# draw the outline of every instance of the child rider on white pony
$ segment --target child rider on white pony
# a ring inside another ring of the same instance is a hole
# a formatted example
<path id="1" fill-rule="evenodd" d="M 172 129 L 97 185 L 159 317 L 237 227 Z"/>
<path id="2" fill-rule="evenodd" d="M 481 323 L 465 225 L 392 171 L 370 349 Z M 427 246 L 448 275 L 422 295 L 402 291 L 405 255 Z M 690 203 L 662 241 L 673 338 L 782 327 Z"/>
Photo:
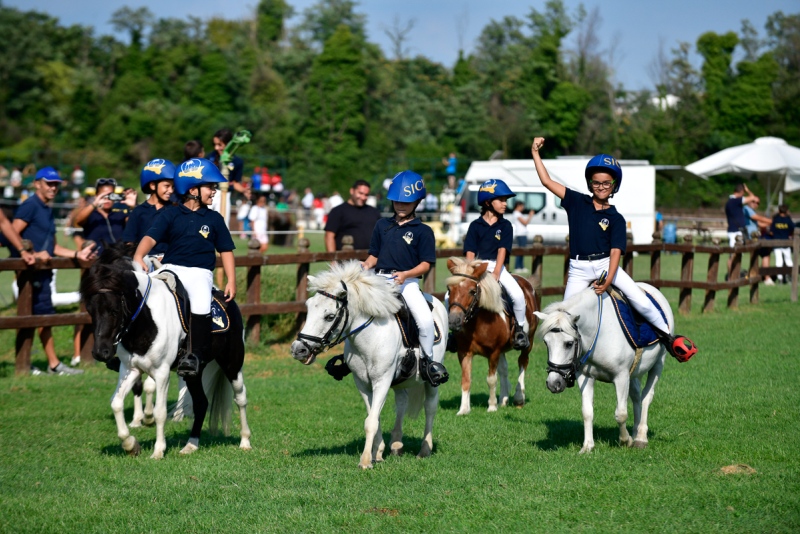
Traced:
<path id="1" fill-rule="evenodd" d="M 213 272 L 216 262 L 215 251 L 219 251 L 227 281 L 224 293 L 227 301 L 233 300 L 236 291 L 234 251 L 235 247 L 230 233 L 221 215 L 209 208 L 216 192 L 218 183 L 226 181 L 215 165 L 207 160 L 195 158 L 181 164 L 174 178 L 174 190 L 181 199 L 183 204 L 170 207 L 156 219 L 141 241 L 133 259 L 147 271 L 144 258 L 158 242 L 166 242 L 168 247 L 163 259 L 163 267 L 177 274 L 188 294 L 191 305 L 191 352 L 185 353 L 178 363 L 177 374 L 184 378 L 197 376 L 201 362 L 210 360 L 212 319 L 211 311 Z"/>
<path id="2" fill-rule="evenodd" d="M 592 284 L 596 294 L 601 295 L 613 284 L 627 297 L 631 305 L 652 325 L 661 341 L 673 357 L 682 362 L 687 361 L 698 351 L 692 341 L 683 336 L 671 336 L 669 327 L 653 303 L 624 270 L 618 268 L 621 257 L 626 247 L 626 221 L 608 201 L 619 190 L 622 179 L 622 170 L 617 160 L 606 154 L 600 154 L 592 158 L 587 165 L 585 175 L 591 196 L 578 193 L 551 179 L 543 163 L 539 151 L 546 140 L 538 136 L 532 143 L 532 155 L 540 181 L 545 187 L 562 200 L 561 204 L 568 216 L 570 257 L 568 277 L 564 300 Z M 599 280 L 604 270 L 608 274 L 604 281 Z"/>
<path id="3" fill-rule="evenodd" d="M 422 177 L 413 171 L 407 170 L 396 174 L 389 187 L 386 198 L 392 201 L 395 217 L 379 219 L 374 228 L 369 249 L 369 257 L 361 264 L 364 269 L 375 269 L 376 274 L 383 276 L 401 286 L 401 292 L 418 327 L 420 348 L 419 372 L 422 379 L 435 387 L 447 381 L 448 374 L 444 366 L 432 360 L 435 331 L 433 315 L 419 287 L 419 278 L 430 270 L 430 266 L 436 262 L 435 239 L 432 229 L 416 218 L 415 209 L 426 196 L 426 189 Z"/>

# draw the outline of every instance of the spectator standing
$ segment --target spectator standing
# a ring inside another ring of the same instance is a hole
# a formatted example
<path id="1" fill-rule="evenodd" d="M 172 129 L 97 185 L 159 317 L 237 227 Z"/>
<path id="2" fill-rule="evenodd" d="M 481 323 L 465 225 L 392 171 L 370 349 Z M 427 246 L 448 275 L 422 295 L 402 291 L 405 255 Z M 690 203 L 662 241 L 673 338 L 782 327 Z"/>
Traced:
<path id="1" fill-rule="evenodd" d="M 262 194 L 257 197 L 256 204 L 251 207 L 248 218 L 252 225 L 254 236 L 260 245 L 259 250 L 263 255 L 268 249 L 269 244 L 268 231 L 268 219 L 267 196 Z"/>
<path id="2" fill-rule="evenodd" d="M 83 185 L 85 180 L 85 172 L 81 168 L 81 167 L 76 165 L 73 170 L 71 175 L 71 179 L 72 185 L 76 188 L 80 189 Z"/>
<path id="3" fill-rule="evenodd" d="M 756 197 L 749 190 L 745 184 L 741 183 L 735 185 L 734 192 L 727 201 L 724 207 L 727 221 L 727 231 L 730 247 L 734 247 L 736 243 L 736 236 L 742 236 L 742 230 L 746 225 L 746 221 L 743 209 L 744 205 Z M 727 273 L 724 280 L 729 280 L 732 260 L 732 253 L 727 260 Z"/>
<path id="4" fill-rule="evenodd" d="M 344 200 L 338 192 L 339 191 L 334 191 L 330 198 L 329 197 L 330 210 L 344 203 Z"/>
<path id="5" fill-rule="evenodd" d="M 342 236 L 349 235 L 353 237 L 353 246 L 355 250 L 365 250 L 369 249 L 371 237 L 376 223 L 381 217 L 380 212 L 374 207 L 366 204 L 370 191 L 370 184 L 364 180 L 356 180 L 349 191 L 350 197 L 347 201 L 330 210 L 325 228 L 325 244 L 327 253 L 342 250 Z"/>
<path id="6" fill-rule="evenodd" d="M 455 152 L 451 152 L 447 158 L 443 158 L 442 162 L 446 167 L 446 172 L 448 176 L 448 183 L 451 182 L 450 178 L 452 177 L 452 182 L 455 182 L 455 177 L 457 170 L 457 160 Z"/>
<path id="7" fill-rule="evenodd" d="M 314 205 L 314 195 L 311 188 L 307 187 L 301 200 L 301 206 L 303 207 L 305 216 L 306 226 L 308 228 L 310 224 L 313 205 Z"/>
<path id="8" fill-rule="evenodd" d="M 787 205 L 783 204 L 778 207 L 778 213 L 773 217 L 770 232 L 773 239 L 782 240 L 790 240 L 794 232 L 795 226 L 789 214 Z M 792 252 L 791 247 L 780 247 L 774 249 L 776 257 L 776 266 L 780 268 L 784 266 L 793 267 Z M 786 283 L 788 279 L 781 275 L 777 275 L 778 282 Z"/>
<path id="9" fill-rule="evenodd" d="M 102 178 L 97 180 L 95 188 L 96 192 L 94 199 L 75 215 L 75 224 L 84 228 L 84 239 L 95 242 L 98 246 L 97 253 L 101 253 L 104 245 L 115 243 L 121 240 L 128 216 L 136 202 L 136 193 L 132 190 L 127 190 L 123 196 L 119 196 L 115 192 L 118 183 L 112 178 Z"/>
<path id="10" fill-rule="evenodd" d="M 511 214 L 511 218 L 513 233 L 517 246 L 522 248 L 527 247 L 528 241 L 528 234 L 527 227 L 536 211 L 534 210 L 529 210 L 526 216 L 523 212 L 525 207 L 524 202 L 516 202 L 513 210 Z M 524 257 L 519 255 L 515 257 L 515 264 L 514 273 L 520 273 L 527 272 L 524 266 Z"/>
<path id="11" fill-rule="evenodd" d="M 760 204 L 760 199 L 756 197 L 749 202 L 745 204 L 743 208 L 746 222 L 745 226 L 745 230 L 747 234 L 747 239 L 769 239 L 768 230 L 772 219 L 758 214 L 757 211 Z M 755 254 L 761 258 L 761 267 L 769 267 L 770 261 L 771 249 L 767 247 L 762 247 L 755 251 Z M 774 281 L 769 276 L 765 276 L 764 281 L 765 285 L 774 285 Z"/>
<path id="12" fill-rule="evenodd" d="M 12 170 L 10 174 L 9 183 L 12 187 L 17 188 L 22 185 L 23 177 L 22 173 L 19 167 L 15 166 Z"/>
<path id="13" fill-rule="evenodd" d="M 45 167 L 36 172 L 34 184 L 35 192 L 19 206 L 12 224 L 15 231 L 24 239 L 31 241 L 36 258 L 45 261 L 54 256 L 85 260 L 92 259 L 95 255 L 91 245 L 78 252 L 66 248 L 56 243 L 56 234 L 55 219 L 49 203 L 54 199 L 62 181 L 57 172 L 51 167 Z M 52 301 L 52 270 L 40 270 L 35 273 L 32 281 L 33 289 L 33 315 L 47 315 L 56 313 Z M 38 332 L 48 363 L 48 374 L 63 375 L 83 374 L 82 370 L 70 368 L 59 361 L 55 351 L 55 346 L 51 327 L 40 327 Z M 37 369 L 31 368 L 35 375 L 39 373 Z"/>
<path id="14" fill-rule="evenodd" d="M 251 178 L 252 190 L 255 191 L 260 191 L 262 182 L 262 175 L 260 167 L 255 167 L 254 172 Z"/>

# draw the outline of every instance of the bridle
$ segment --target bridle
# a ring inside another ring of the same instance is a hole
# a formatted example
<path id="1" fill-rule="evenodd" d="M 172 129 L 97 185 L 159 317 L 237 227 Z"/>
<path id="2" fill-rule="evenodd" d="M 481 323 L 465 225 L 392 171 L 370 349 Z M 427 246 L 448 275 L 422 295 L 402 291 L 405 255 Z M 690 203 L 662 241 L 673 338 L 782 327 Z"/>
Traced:
<path id="1" fill-rule="evenodd" d="M 124 327 L 119 330 L 113 342 L 114 347 L 118 346 L 124 337 L 128 332 L 133 323 L 144 308 L 148 299 L 151 287 L 152 287 L 152 280 L 150 276 L 147 276 L 147 286 L 144 293 L 141 298 L 138 306 Z M 122 317 L 125 317 L 127 308 L 124 294 L 120 293 Z M 117 291 L 110 289 L 100 289 L 97 293 L 117 293 Z M 137 287 L 136 294 L 140 294 Z"/>
<path id="2" fill-rule="evenodd" d="M 477 277 L 471 275 L 460 273 L 458 273 L 453 275 L 466 278 L 475 282 L 476 286 L 475 294 L 467 307 L 464 307 L 461 303 L 450 301 L 448 311 L 448 315 L 453 307 L 460 308 L 464 314 L 464 324 L 468 323 L 474 315 L 479 301 L 480 301 L 481 292 L 480 279 Z"/>
<path id="3" fill-rule="evenodd" d="M 572 357 L 568 363 L 562 364 L 553 363 L 549 358 L 549 350 L 548 353 L 548 373 L 553 372 L 557 373 L 565 380 L 567 388 L 573 387 L 575 382 L 577 372 L 586 362 L 593 353 L 598 339 L 602 318 L 602 297 L 598 294 L 598 323 L 596 332 L 591 347 L 581 358 L 580 353 L 580 349 L 582 345 L 580 333 L 576 326 L 576 333 L 575 344 Z M 559 333 L 564 331 L 560 328 L 556 327 L 547 332 Z M 569 316 L 569 312 L 563 311 Z"/>
<path id="4" fill-rule="evenodd" d="M 297 340 L 301 342 L 312 355 L 316 355 L 327 350 L 340 343 L 369 326 L 373 321 L 375 317 L 370 317 L 367 321 L 347 334 L 343 336 L 346 326 L 350 323 L 347 294 L 347 287 L 343 280 L 340 282 L 344 290 L 343 294 L 338 296 L 318 289 L 317 293 L 334 300 L 337 307 L 335 316 L 330 327 L 325 334 L 321 337 L 305 334 L 301 332 L 297 334 Z M 317 346 L 311 346 L 307 341 L 313 342 Z M 337 329 L 341 323 L 342 325 L 341 329 Z"/>

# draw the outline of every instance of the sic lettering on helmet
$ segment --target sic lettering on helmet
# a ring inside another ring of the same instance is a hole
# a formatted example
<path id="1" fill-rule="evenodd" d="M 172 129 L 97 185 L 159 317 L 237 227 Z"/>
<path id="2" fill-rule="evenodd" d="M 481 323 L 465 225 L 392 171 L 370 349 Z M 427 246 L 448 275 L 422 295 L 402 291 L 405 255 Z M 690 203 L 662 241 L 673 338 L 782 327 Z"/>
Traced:
<path id="1" fill-rule="evenodd" d="M 425 187 L 423 180 L 417 180 L 415 183 L 405 186 L 404 189 L 405 196 L 412 196 L 415 192 L 420 191 Z"/>

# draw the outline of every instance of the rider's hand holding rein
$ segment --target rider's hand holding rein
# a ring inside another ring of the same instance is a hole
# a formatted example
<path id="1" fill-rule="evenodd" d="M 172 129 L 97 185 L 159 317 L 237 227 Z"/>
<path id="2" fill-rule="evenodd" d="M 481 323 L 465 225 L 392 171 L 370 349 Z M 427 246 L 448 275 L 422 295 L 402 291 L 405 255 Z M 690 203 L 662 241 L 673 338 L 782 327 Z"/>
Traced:
<path id="1" fill-rule="evenodd" d="M 229 302 L 235 298 L 236 292 L 235 261 L 234 256 L 232 251 L 220 252 L 220 255 L 227 282 L 225 289 L 226 302 Z"/>
<path id="2" fill-rule="evenodd" d="M 621 250 L 617 248 L 612 248 L 610 252 L 610 258 L 607 276 L 606 275 L 605 280 L 601 285 L 596 280 L 593 284 L 594 291 L 598 295 L 602 295 L 610 286 L 616 275 L 621 257 Z"/>
<path id="3" fill-rule="evenodd" d="M 148 236 L 144 236 L 141 240 L 134 254 L 133 261 L 141 267 L 146 274 L 148 272 L 148 268 L 145 262 L 144 263 L 144 258 L 156 244 L 156 241 L 152 238 Z"/>

